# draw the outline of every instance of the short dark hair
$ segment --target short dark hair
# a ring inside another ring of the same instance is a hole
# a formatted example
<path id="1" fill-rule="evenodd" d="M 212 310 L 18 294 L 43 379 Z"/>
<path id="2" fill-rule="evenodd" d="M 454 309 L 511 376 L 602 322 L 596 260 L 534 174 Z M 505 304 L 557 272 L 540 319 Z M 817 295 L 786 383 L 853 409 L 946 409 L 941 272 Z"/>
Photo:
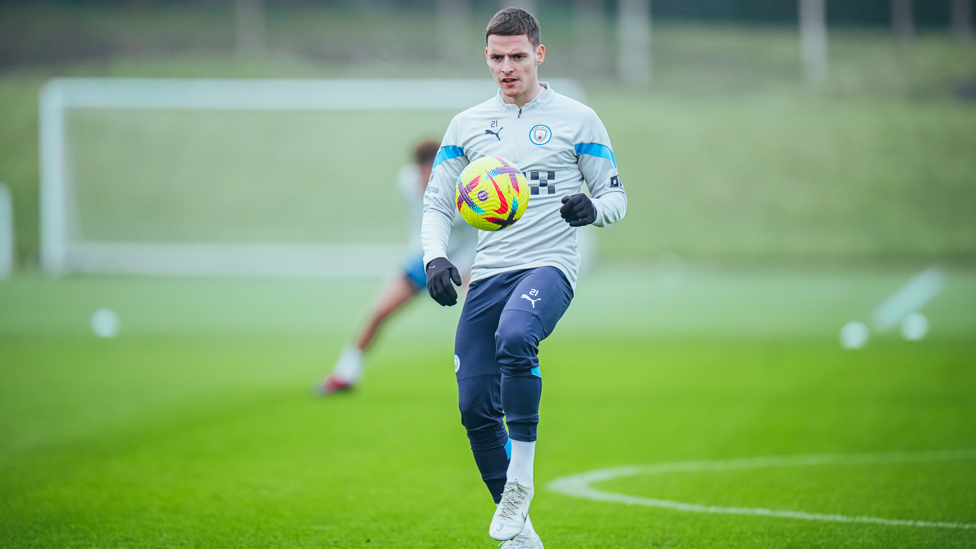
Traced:
<path id="1" fill-rule="evenodd" d="M 414 155 L 416 164 L 427 164 L 432 163 L 439 151 L 440 145 L 438 141 L 429 139 L 423 141 L 417 145 L 414 151 Z"/>
<path id="2" fill-rule="evenodd" d="M 506 8 L 497 12 L 489 21 L 486 32 L 486 43 L 490 35 L 515 36 L 526 35 L 530 43 L 537 48 L 541 43 L 541 32 L 538 20 L 531 14 L 519 8 Z"/>

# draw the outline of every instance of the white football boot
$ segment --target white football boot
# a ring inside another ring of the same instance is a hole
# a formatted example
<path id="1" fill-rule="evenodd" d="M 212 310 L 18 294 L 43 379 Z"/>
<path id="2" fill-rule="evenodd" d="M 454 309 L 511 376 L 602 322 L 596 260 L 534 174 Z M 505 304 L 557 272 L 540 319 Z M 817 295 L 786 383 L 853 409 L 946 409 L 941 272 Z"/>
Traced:
<path id="1" fill-rule="evenodd" d="M 532 526 L 530 518 L 527 518 L 526 526 L 521 533 L 511 540 L 500 543 L 500 549 L 544 549 L 540 538 Z"/>
<path id="2" fill-rule="evenodd" d="M 493 516 L 490 526 L 489 533 L 491 538 L 497 541 L 506 541 L 511 540 L 520 534 L 525 527 L 531 501 L 534 494 L 533 487 L 519 484 L 517 480 L 506 482 L 501 500 Z"/>
<path id="3" fill-rule="evenodd" d="M 534 534 L 530 536 L 521 534 L 510 540 L 500 543 L 500 549 L 544 549 L 540 538 Z"/>

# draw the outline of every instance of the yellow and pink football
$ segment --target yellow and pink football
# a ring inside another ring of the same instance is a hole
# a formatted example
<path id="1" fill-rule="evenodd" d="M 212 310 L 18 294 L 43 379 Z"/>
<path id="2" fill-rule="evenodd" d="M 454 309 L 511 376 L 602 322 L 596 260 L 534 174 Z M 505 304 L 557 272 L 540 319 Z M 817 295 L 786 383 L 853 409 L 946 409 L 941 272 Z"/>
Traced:
<path id="1" fill-rule="evenodd" d="M 520 219 L 527 208 L 530 192 L 526 179 L 519 169 L 513 164 L 499 157 L 483 157 L 469 164 L 462 172 L 456 184 L 456 205 L 462 217 L 471 225 L 480 230 L 493 231 L 506 228 Z"/>

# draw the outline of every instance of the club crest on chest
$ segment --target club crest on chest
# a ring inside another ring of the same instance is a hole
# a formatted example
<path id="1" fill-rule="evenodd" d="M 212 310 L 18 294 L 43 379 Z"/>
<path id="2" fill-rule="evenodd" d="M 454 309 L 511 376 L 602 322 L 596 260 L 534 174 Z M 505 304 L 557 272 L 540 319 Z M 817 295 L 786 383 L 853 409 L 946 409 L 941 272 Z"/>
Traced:
<path id="1" fill-rule="evenodd" d="M 548 143 L 552 136 L 552 131 L 548 126 L 540 124 L 532 127 L 529 132 L 529 137 L 533 144 L 538 145 L 544 145 Z"/>

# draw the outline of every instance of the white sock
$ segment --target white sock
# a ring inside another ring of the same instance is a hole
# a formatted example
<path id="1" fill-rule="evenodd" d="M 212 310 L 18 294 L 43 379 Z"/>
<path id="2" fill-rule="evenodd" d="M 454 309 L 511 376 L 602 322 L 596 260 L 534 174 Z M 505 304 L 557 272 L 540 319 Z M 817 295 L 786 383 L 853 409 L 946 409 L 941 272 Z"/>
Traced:
<path id="1" fill-rule="evenodd" d="M 506 481 L 518 480 L 519 484 L 530 487 L 533 486 L 533 475 L 534 453 L 536 442 L 526 442 L 511 440 L 512 448 L 510 463 L 507 470 L 506 477 Z"/>
<path id="2" fill-rule="evenodd" d="M 363 357 L 362 352 L 356 346 L 349 346 L 344 349 L 340 355 L 334 368 L 332 374 L 338 379 L 344 382 L 351 383 L 357 383 L 362 376 L 362 369 Z"/>
<path id="3" fill-rule="evenodd" d="M 537 536 L 532 525 L 529 515 L 528 517 L 527 515 L 525 525 L 520 535 L 533 536 L 533 535 Z"/>

